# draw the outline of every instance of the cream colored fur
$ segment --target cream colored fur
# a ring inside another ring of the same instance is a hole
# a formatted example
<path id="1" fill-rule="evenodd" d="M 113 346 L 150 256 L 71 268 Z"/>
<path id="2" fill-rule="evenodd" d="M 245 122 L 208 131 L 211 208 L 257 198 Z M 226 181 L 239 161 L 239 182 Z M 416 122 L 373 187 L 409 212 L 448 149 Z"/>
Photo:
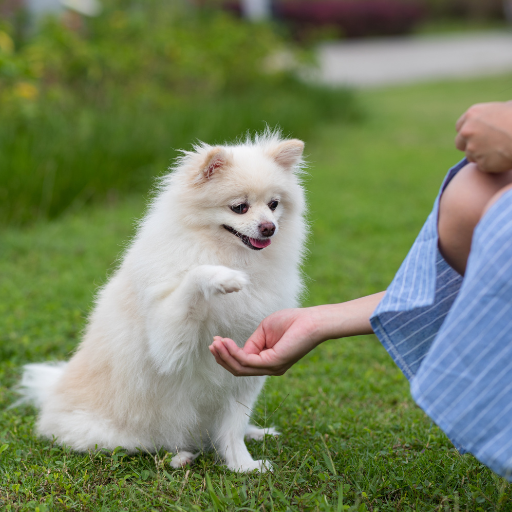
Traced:
<path id="1" fill-rule="evenodd" d="M 264 383 L 264 377 L 235 377 L 217 364 L 208 349 L 214 335 L 233 338 L 241 347 L 265 316 L 279 309 L 296 306 L 301 289 L 300 265 L 306 233 L 304 218 L 305 201 L 299 178 L 302 162 L 303 142 L 296 140 L 281 140 L 277 134 L 269 132 L 235 145 L 213 147 L 202 144 L 183 154 L 170 174 L 165 177 L 118 269 L 99 293 L 82 342 L 68 364 L 30 364 L 25 367 L 22 386 L 25 398 L 34 402 L 41 408 L 37 426 L 39 434 L 80 451 L 121 446 L 130 451 L 140 448 L 153 451 L 162 447 L 177 454 L 171 462 L 176 467 L 191 462 L 201 450 L 214 449 L 230 469 L 237 471 L 265 469 L 265 462 L 253 460 L 244 443 L 244 435 L 257 440 L 267 432 L 248 424 L 249 414 Z M 259 251 L 253 250 L 222 226 L 227 225 L 250 237 L 259 238 L 258 225 L 263 222 L 273 222 L 276 226 L 271 245 Z M 229 208 L 242 202 L 250 203 L 250 210 L 241 216 Z M 267 206 L 272 199 L 280 202 L 274 212 Z"/>

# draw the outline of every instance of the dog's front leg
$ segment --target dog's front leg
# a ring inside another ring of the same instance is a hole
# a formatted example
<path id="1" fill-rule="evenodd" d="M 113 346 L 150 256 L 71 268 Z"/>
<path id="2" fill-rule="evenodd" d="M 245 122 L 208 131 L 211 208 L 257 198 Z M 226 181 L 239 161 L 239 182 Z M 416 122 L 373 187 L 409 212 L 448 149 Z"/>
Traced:
<path id="1" fill-rule="evenodd" d="M 250 454 L 244 442 L 244 438 L 249 422 L 250 409 L 239 401 L 234 399 L 223 413 L 217 428 L 216 437 L 214 444 L 217 454 L 223 459 L 230 470 L 240 472 L 249 472 L 254 470 L 263 471 L 271 469 L 271 465 L 268 461 L 260 460 L 254 460 Z M 255 386 L 259 390 L 263 381 L 258 377 L 258 382 L 254 382 Z"/>
<path id="2" fill-rule="evenodd" d="M 152 289 L 148 309 L 146 328 L 148 336 L 150 354 L 159 371 L 163 373 L 175 371 L 186 365 L 189 358 L 193 356 L 198 347 L 198 342 L 201 337 L 203 325 L 209 314 L 209 305 L 212 300 L 218 300 L 218 296 L 239 291 L 249 282 L 247 276 L 242 272 L 222 266 L 203 265 L 195 268 L 188 272 L 178 286 L 173 291 L 168 291 L 164 288 Z"/>

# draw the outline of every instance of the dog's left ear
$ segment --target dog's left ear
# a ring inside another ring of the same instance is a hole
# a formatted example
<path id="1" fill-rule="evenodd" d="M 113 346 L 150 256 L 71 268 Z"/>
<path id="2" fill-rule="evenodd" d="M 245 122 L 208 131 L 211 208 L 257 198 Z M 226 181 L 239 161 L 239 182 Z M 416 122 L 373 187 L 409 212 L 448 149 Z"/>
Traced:
<path id="1" fill-rule="evenodd" d="M 282 168 L 290 169 L 301 161 L 304 148 L 304 142 L 297 139 L 291 139 L 279 143 L 279 144 L 270 151 L 270 155 Z"/>
<path id="2" fill-rule="evenodd" d="M 212 176 L 221 170 L 221 169 L 229 164 L 229 156 L 225 149 L 220 147 L 214 147 L 209 150 L 206 156 L 203 161 L 201 168 L 200 181 L 206 181 L 212 178 Z"/>

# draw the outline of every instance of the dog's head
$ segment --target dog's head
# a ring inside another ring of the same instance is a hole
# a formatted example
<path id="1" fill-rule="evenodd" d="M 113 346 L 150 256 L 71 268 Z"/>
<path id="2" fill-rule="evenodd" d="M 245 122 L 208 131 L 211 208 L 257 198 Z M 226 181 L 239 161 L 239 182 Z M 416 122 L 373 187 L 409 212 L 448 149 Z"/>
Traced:
<path id="1" fill-rule="evenodd" d="M 301 216 L 304 206 L 303 192 L 297 176 L 303 165 L 302 155 L 305 143 L 296 139 L 282 140 L 275 134 L 266 135 L 232 146 L 196 146 L 196 151 L 186 153 L 179 168 L 182 193 L 180 200 L 187 212 L 184 220 L 191 227 L 208 231 L 218 243 L 227 244 L 254 251 L 261 251 L 269 246 L 287 222 L 293 222 L 293 218 Z"/>

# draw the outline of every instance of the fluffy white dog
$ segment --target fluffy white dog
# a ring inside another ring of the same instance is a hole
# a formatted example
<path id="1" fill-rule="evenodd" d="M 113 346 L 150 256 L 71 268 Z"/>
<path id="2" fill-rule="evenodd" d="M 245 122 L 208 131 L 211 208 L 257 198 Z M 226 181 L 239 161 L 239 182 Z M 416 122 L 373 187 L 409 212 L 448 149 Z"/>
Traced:
<path id="1" fill-rule="evenodd" d="M 217 364 L 208 349 L 214 335 L 232 338 L 241 346 L 265 316 L 279 309 L 296 306 L 301 289 L 300 265 L 306 233 L 304 192 L 299 181 L 304 143 L 298 140 L 281 140 L 278 134 L 269 132 L 233 146 L 196 145 L 193 152 L 184 152 L 173 170 L 164 179 L 118 269 L 99 293 L 82 342 L 69 363 L 26 365 L 22 381 L 22 393 L 41 408 L 37 426 L 39 434 L 80 451 L 121 446 L 128 450 L 164 448 L 176 454 L 171 463 L 175 468 L 191 462 L 201 450 L 214 449 L 232 471 L 265 470 L 265 461 L 254 461 L 244 444 L 244 435 L 257 440 L 276 431 L 259 429 L 249 424 L 249 416 L 265 377 L 235 377 Z"/>

